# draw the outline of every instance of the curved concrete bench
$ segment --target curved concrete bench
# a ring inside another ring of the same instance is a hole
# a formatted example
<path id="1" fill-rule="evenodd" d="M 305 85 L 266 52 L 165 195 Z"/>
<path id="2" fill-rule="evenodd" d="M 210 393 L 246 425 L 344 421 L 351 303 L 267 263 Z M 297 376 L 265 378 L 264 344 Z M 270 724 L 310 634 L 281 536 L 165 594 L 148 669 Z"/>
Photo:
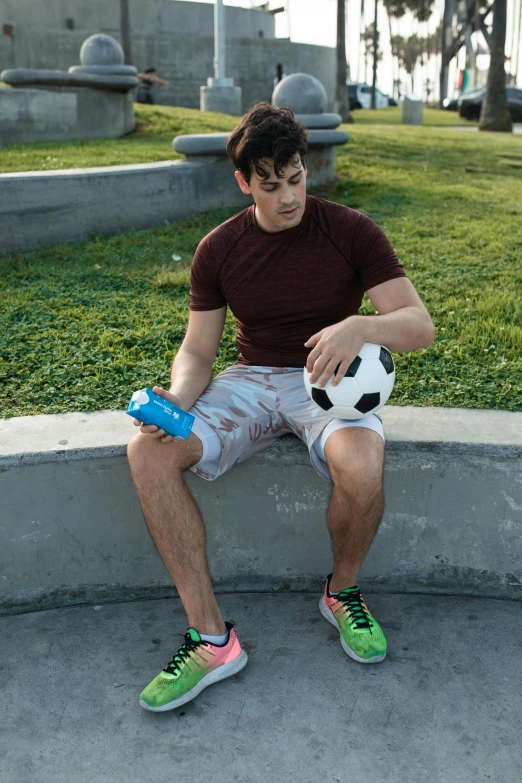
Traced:
<path id="1" fill-rule="evenodd" d="M 320 113 L 316 114 L 296 114 L 294 118 L 303 124 L 308 128 L 325 129 L 336 129 L 342 122 L 342 117 L 336 113 Z"/>
<path id="2" fill-rule="evenodd" d="M 131 73 L 107 73 L 107 66 L 101 66 L 98 73 L 93 73 L 94 66 L 90 66 L 88 70 L 79 66 L 71 68 L 68 72 L 55 70 L 8 69 L 1 72 L 0 77 L 3 81 L 15 87 L 90 87 L 101 90 L 112 90 L 118 92 L 126 92 L 138 86 L 140 80 Z"/>
<path id="3" fill-rule="evenodd" d="M 156 598 L 175 594 L 171 581 L 145 526 L 126 458 L 126 445 L 136 430 L 130 418 L 122 410 L 0 419 L 0 494 L 2 505 L 3 566 L 0 583 L 0 610 L 5 613 L 92 602 Z M 465 594 L 520 599 L 522 592 L 522 413 L 390 406 L 382 409 L 387 439 L 385 474 L 386 506 L 383 521 L 361 572 L 361 583 L 373 590 Z M 206 482 L 187 470 L 184 476 L 205 518 L 212 575 L 217 591 L 319 590 L 332 561 L 325 514 L 332 486 L 316 474 L 303 443 L 293 435 L 285 435 L 268 449 L 242 463 L 214 482 Z"/>
<path id="4" fill-rule="evenodd" d="M 195 157 L 213 155 L 226 155 L 226 142 L 230 133 L 226 132 L 218 133 L 180 135 L 174 138 L 172 143 L 175 151 L 188 157 Z M 307 147 L 317 147 L 341 145 L 349 142 L 349 133 L 343 130 L 326 130 L 326 126 L 318 126 L 318 130 L 309 130 L 307 136 Z M 333 115 L 323 115 L 329 118 Z"/>
<path id="5" fill-rule="evenodd" d="M 237 207 L 238 211 L 252 204 L 252 198 L 242 194 L 233 175 L 233 166 L 225 154 L 226 133 L 176 137 L 174 147 L 188 156 L 186 160 L 65 170 L 0 174 L 0 211 L 11 229 L 0 238 L 0 252 L 19 253 L 98 236 L 110 236 L 125 231 L 138 230 L 223 207 Z M 307 155 L 307 183 L 309 188 L 332 181 L 335 176 L 335 153 L 333 144 L 348 141 L 343 136 L 340 141 L 326 142 L 323 134 L 315 141 L 309 140 L 310 148 Z M 311 133 L 344 134 L 340 131 L 310 131 Z"/>

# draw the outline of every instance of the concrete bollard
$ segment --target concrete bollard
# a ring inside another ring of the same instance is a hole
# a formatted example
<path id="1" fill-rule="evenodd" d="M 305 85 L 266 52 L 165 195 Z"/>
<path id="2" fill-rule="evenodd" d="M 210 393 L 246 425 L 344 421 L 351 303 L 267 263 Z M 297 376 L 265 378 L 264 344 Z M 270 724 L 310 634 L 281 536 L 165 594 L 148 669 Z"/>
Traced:
<path id="1" fill-rule="evenodd" d="M 403 106 L 403 111 L 402 124 L 423 125 L 423 102 L 414 95 L 409 95 L 404 97 Z"/>

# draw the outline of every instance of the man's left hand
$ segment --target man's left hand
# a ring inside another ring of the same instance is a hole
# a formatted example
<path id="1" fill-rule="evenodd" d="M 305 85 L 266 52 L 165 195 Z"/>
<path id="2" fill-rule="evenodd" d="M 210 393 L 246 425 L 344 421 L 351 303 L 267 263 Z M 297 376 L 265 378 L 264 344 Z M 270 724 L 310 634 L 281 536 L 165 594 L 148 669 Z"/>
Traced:
<path id="1" fill-rule="evenodd" d="M 309 381 L 313 384 L 320 377 L 319 387 L 324 388 L 334 374 L 336 367 L 340 365 L 331 385 L 337 385 L 344 376 L 348 368 L 366 341 L 363 316 L 352 316 L 344 320 L 321 330 L 304 343 L 305 347 L 315 346 L 308 356 L 305 369 L 311 374 Z"/>

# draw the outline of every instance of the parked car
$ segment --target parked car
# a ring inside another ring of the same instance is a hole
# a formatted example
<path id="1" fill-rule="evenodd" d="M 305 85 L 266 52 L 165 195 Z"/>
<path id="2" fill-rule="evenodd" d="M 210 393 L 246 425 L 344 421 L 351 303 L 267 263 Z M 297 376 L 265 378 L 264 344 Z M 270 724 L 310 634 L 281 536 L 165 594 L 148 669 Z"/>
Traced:
<path id="1" fill-rule="evenodd" d="M 471 121 L 479 121 L 481 110 L 486 88 L 482 87 L 462 96 L 458 99 L 459 111 L 460 116 Z M 522 88 L 512 87 L 507 87 L 506 91 L 508 108 L 513 122 L 522 122 Z"/>
<path id="2" fill-rule="evenodd" d="M 372 90 L 371 86 L 366 83 L 350 83 L 348 87 L 350 105 L 350 109 L 352 110 L 364 108 L 368 109 L 371 108 L 371 94 Z M 376 88 L 376 108 L 380 108 L 387 107 L 389 105 L 389 97 Z"/>
<path id="3" fill-rule="evenodd" d="M 459 111 L 461 101 L 481 92 L 485 88 L 481 87 L 471 87 L 462 93 L 461 95 L 456 98 L 448 98 L 444 99 L 443 104 L 443 108 L 447 110 L 455 111 Z"/>
<path id="4" fill-rule="evenodd" d="M 457 111 L 458 109 L 458 100 L 457 98 L 453 98 L 451 99 L 447 98 L 443 100 L 443 109 L 451 111 Z"/>

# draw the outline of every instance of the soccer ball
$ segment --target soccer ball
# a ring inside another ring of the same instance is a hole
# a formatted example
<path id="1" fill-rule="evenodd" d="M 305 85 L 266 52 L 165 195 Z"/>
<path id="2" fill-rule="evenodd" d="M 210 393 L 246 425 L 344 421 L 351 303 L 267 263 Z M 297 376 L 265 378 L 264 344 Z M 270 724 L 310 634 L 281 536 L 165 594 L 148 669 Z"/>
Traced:
<path id="1" fill-rule="evenodd" d="M 377 344 L 365 343 L 337 386 L 332 386 L 333 374 L 325 387 L 320 389 L 317 385 L 322 376 L 316 380 L 314 384 L 310 384 L 310 373 L 304 367 L 304 382 L 308 394 L 319 408 L 335 417 L 343 419 L 359 419 L 376 411 L 384 405 L 390 396 L 393 389 L 395 378 L 395 369 L 392 355 L 386 347 Z"/>

